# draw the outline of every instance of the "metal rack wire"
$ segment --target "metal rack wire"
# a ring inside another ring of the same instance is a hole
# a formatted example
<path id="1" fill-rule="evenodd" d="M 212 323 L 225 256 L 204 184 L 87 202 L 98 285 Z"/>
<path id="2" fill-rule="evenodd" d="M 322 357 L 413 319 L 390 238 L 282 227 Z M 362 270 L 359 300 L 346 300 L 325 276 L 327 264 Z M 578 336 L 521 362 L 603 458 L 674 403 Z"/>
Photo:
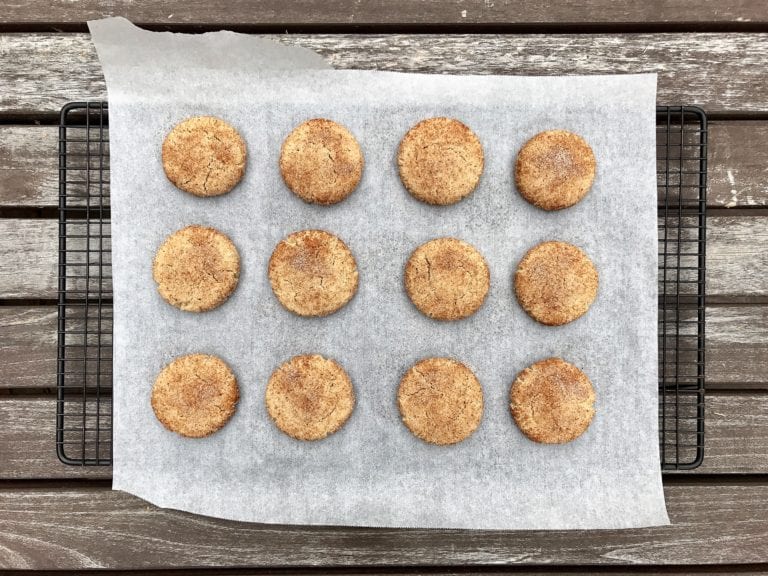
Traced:
<path id="1" fill-rule="evenodd" d="M 63 463 L 78 465 L 110 465 L 112 460 L 112 303 L 109 192 L 109 147 L 107 106 L 105 102 L 68 103 L 62 108 L 59 132 L 59 238 L 58 339 L 56 441 L 58 456 Z"/>
<path id="2" fill-rule="evenodd" d="M 112 461 L 112 299 L 109 191 L 109 146 L 107 106 L 105 102 L 71 102 L 61 109 L 59 140 L 59 282 L 56 440 L 57 454 L 63 463 L 75 465 L 109 465 Z M 694 107 L 658 107 L 657 112 L 657 159 L 659 202 L 659 408 L 661 462 L 664 470 L 695 468 L 702 462 L 704 442 L 704 323 L 707 127 L 704 112 Z"/>
<path id="3" fill-rule="evenodd" d="M 705 297 L 706 223 L 707 124 L 705 112 L 695 107 L 660 107 L 657 111 L 657 181 L 659 196 L 659 411 L 661 461 L 664 470 L 692 469 L 700 465 L 704 454 Z"/>

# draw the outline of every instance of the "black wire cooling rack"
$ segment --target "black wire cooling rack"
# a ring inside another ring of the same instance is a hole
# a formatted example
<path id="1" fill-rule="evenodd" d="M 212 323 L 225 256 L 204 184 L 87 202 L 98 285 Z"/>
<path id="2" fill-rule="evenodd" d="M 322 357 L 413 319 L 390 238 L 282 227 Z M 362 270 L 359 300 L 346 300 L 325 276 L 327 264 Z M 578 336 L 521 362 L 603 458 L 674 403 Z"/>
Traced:
<path id="1" fill-rule="evenodd" d="M 704 455 L 705 298 L 706 220 L 707 130 L 706 114 L 698 107 L 658 107 L 657 112 L 657 168 L 659 240 L 659 414 L 661 463 L 664 470 L 692 469 L 700 465 Z"/>
<path id="2" fill-rule="evenodd" d="M 109 147 L 107 106 L 106 102 L 71 102 L 61 109 L 59 136 L 59 272 L 56 443 L 59 460 L 70 465 L 109 465 L 112 461 L 112 298 L 109 187 Z M 696 107 L 658 107 L 657 112 L 657 179 L 659 198 L 659 389 L 660 451 L 663 470 L 694 469 L 703 460 L 704 438 L 704 379 L 706 176 L 707 125 L 705 113 Z"/>

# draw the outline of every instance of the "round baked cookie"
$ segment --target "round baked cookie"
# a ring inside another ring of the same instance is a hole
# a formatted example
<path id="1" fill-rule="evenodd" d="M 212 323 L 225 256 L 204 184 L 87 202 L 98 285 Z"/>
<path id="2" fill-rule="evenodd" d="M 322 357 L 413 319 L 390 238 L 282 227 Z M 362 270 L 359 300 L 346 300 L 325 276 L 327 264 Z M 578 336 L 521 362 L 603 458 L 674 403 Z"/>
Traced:
<path id="1" fill-rule="evenodd" d="M 471 245 L 456 238 L 445 237 L 428 241 L 417 248 L 411 255 L 405 267 L 404 280 L 407 294 L 416 307 L 428 317 L 439 320 L 455 320 L 465 318 L 475 313 L 484 302 L 490 286 L 490 275 L 488 265 L 480 252 Z"/>
<path id="2" fill-rule="evenodd" d="M 518 153 L 515 170 L 515 178 L 518 191 L 529 202 L 545 210 L 557 210 L 569 207 L 577 203 L 587 194 L 593 183 L 596 171 L 596 160 L 591 148 L 583 138 L 574 133 L 563 130 L 552 130 L 539 133 L 529 140 Z"/>
<path id="3" fill-rule="evenodd" d="M 519 264 L 514 279 L 515 293 L 521 306 L 532 318 L 545 325 L 564 325 L 586 314 L 596 297 L 599 283 L 597 270 L 588 256 L 579 247 L 560 241 L 547 241 L 536 246 L 527 252 Z"/>
<path id="4" fill-rule="evenodd" d="M 222 195 L 230 191 L 242 179 L 246 164 L 246 146 L 242 137 L 230 124 L 218 118 L 209 116 L 200 116 L 187 119 L 176 125 L 166 137 L 162 145 L 162 163 L 167 177 L 179 189 L 197 196 L 205 197 Z"/>
<path id="5" fill-rule="evenodd" d="M 196 438 L 208 436 L 223 427 L 235 412 L 239 396 L 239 388 L 235 375 L 224 361 L 215 356 L 203 354 L 192 354 L 176 358 L 162 369 L 155 381 L 151 396 L 151 404 L 156 417 L 167 429 L 183 436 Z"/>
<path id="6" fill-rule="evenodd" d="M 417 437 L 429 443 L 440 445 L 446 445 L 458 443 L 470 436 L 479 426 L 483 413 L 483 391 L 480 383 L 472 371 L 462 363 L 450 358 L 434 357 L 421 360 L 409 369 L 401 380 L 397 395 L 398 406 L 404 424 Z"/>
<path id="7" fill-rule="evenodd" d="M 303 230 L 289 235 L 276 246 L 269 261 L 268 274 L 273 291 L 280 302 L 286 309 L 301 316 L 326 316 L 338 310 L 348 303 L 356 292 L 358 284 L 358 271 L 354 257 L 348 247 L 340 238 L 322 230 Z"/>
<path id="8" fill-rule="evenodd" d="M 270 416 L 281 431 L 295 439 L 311 441 L 324 438 L 340 429 L 349 419 L 355 404 L 355 395 L 353 386 L 347 373 L 337 362 L 317 354 L 295 356 L 276 369 L 270 377 L 266 391 L 266 406 Z"/>
<path id="9" fill-rule="evenodd" d="M 440 117 L 423 120 L 411 128 L 401 141 L 397 158 L 401 180 L 408 191 L 416 198 L 429 204 L 438 205 L 449 205 L 458 202 L 474 191 L 478 184 L 484 167 L 484 153 L 480 141 L 470 128 L 458 120 Z"/>
<path id="10" fill-rule="evenodd" d="M 191 225 L 175 232 L 166 239 L 156 252 L 153 264 L 153 275 L 159 293 L 168 303 L 182 310 L 193 312 L 200 312 L 210 310 L 219 306 L 232 294 L 238 283 L 240 268 L 240 258 L 236 247 L 226 235 L 213 228 L 196 225 Z"/>
<path id="11" fill-rule="evenodd" d="M 338 203 L 350 195 L 358 185 L 362 176 L 364 161 L 362 152 L 357 141 L 350 131 L 342 125 L 328 119 L 311 119 L 301 124 L 292 131 L 283 142 L 279 162 L 281 174 L 286 184 L 295 194 L 308 203 L 327 205 Z"/>
<path id="12" fill-rule="evenodd" d="M 537 362 L 521 372 L 513 383 L 510 390 L 510 409 L 515 422 L 524 435 L 536 442 L 550 444 L 560 444 L 572 441 L 584 433 L 589 426 L 595 413 L 595 392 L 589 379 L 579 368 L 559 358 L 554 357 Z"/>

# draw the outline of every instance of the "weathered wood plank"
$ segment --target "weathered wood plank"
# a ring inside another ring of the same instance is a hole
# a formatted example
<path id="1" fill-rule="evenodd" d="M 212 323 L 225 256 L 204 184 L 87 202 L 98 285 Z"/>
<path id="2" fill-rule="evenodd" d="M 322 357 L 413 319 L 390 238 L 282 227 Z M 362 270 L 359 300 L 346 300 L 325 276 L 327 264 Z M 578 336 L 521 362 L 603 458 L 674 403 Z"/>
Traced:
<path id="1" fill-rule="evenodd" d="M 58 206 L 58 128 L 53 126 L 7 126 L 0 126 L 0 206 L 26 206 L 39 207 Z"/>
<path id="2" fill-rule="evenodd" d="M 0 388 L 54 388 L 56 384 L 57 330 L 57 308 L 53 306 L 37 307 L 9 306 L 0 308 L 0 332 L 3 336 L 0 340 Z"/>
<path id="3" fill-rule="evenodd" d="M 283 43 L 303 45 L 320 53 L 335 67 L 341 69 L 355 68 L 420 72 L 536 75 L 659 72 L 659 102 L 665 104 L 697 104 L 712 112 L 756 112 L 768 110 L 768 84 L 762 81 L 768 61 L 768 33 L 670 33 L 666 34 L 521 35 L 271 35 Z M 0 114 L 25 115 L 56 111 L 68 100 L 105 97 L 105 86 L 93 46 L 86 34 L 5 34 L 0 37 L 0 56 L 4 65 L 4 78 L 13 89 L 0 93 Z"/>
<path id="4" fill-rule="evenodd" d="M 713 122 L 709 123 L 708 154 L 708 205 L 713 206 L 723 206 L 731 208 L 745 206 L 768 206 L 768 122 L 737 121 L 739 122 Z"/>
<path id="5" fill-rule="evenodd" d="M 707 218 L 707 272 L 706 283 L 708 295 L 719 297 L 764 296 L 768 294 L 768 251 L 764 249 L 768 239 L 768 217 L 752 216 L 718 216 Z"/>
<path id="6" fill-rule="evenodd" d="M 763 5 L 757 0 L 725 0 L 715 5 L 688 0 L 664 0 L 651 3 L 640 3 L 627 0 L 593 0 L 577 3 L 561 0 L 545 4 L 526 2 L 491 2 L 484 0 L 458 0 L 448 4 L 440 0 L 405 1 L 379 0 L 361 2 L 353 0 L 336 0 L 324 3 L 321 10 L 313 0 L 300 0 L 286 3 L 279 0 L 267 0 L 256 4 L 246 0 L 228 2 L 226 6 L 201 0 L 162 2 L 121 0 L 117 1 L 89 0 L 73 4 L 64 0 L 25 0 L 11 4 L 0 17 L 0 23 L 27 24 L 72 24 L 103 17 L 121 15 L 137 23 L 170 26 L 183 24 L 209 27 L 230 25 L 249 26 L 277 26 L 338 25 L 359 26 L 392 25 L 547 24 L 595 24 L 724 23 L 765 22 L 767 18 Z"/>
<path id="7" fill-rule="evenodd" d="M 711 216 L 707 221 L 707 289 L 709 295 L 717 298 L 734 297 L 762 297 L 768 294 L 768 252 L 763 248 L 768 241 L 768 216 Z M 0 219 L 0 298 L 54 298 L 57 292 L 57 273 L 58 225 L 55 221 L 43 219 Z"/>
<path id="8" fill-rule="evenodd" d="M 768 121 L 732 121 L 728 122 L 712 122 L 709 126 L 709 172 L 708 205 L 713 206 L 742 207 L 768 205 Z M 0 206 L 54 207 L 58 205 L 58 129 L 54 126 L 28 126 L 0 125 Z"/>
<path id="9" fill-rule="evenodd" d="M 355 529 L 336 527 L 305 527 L 235 523 L 156 508 L 128 494 L 98 488 L 68 489 L 0 489 L 0 566 L 7 568 L 46 569 L 189 567 L 196 566 L 329 566 L 388 565 L 411 566 L 450 565 L 577 564 L 581 565 L 753 563 L 765 561 L 768 554 L 768 486 L 761 484 L 721 484 L 669 484 L 665 490 L 672 526 L 622 531 L 574 531 L 528 532 L 395 529 Z"/>
<path id="10" fill-rule="evenodd" d="M 698 469 L 680 474 L 768 474 L 768 393 L 738 393 L 710 391 L 706 401 L 706 445 L 704 462 Z M 51 397 L 21 397 L 0 397 L 0 463 L 0 479 L 43 479 L 79 477 L 108 478 L 111 473 L 110 467 L 97 467 L 81 468 L 61 465 L 55 454 L 54 433 L 55 398 Z"/>
<path id="11" fill-rule="evenodd" d="M 696 473 L 724 473 L 728 474 L 745 473 L 768 473 L 768 395 L 764 393 L 753 394 L 709 392 L 705 401 L 705 456 L 702 464 Z"/>
<path id="12" fill-rule="evenodd" d="M 0 219 L 0 284 L 0 298 L 55 298 L 57 292 L 58 222 L 51 220 L 16 219 Z"/>
<path id="13" fill-rule="evenodd" d="M 32 389 L 52 391 L 56 386 L 57 360 L 57 308 L 53 306 L 28 307 L 20 306 L 0 306 L 0 332 L 4 336 L 0 341 L 0 389 Z M 105 306 L 102 311 L 100 326 L 98 313 L 91 309 L 89 316 L 89 334 L 95 334 L 101 325 L 104 334 L 101 339 L 102 349 L 97 348 L 95 336 L 89 336 L 89 347 L 85 354 L 90 361 L 87 368 L 92 376 L 96 369 L 94 360 L 99 359 L 105 363 L 99 367 L 103 375 L 100 385 L 108 385 L 110 381 L 111 365 L 111 307 Z M 68 346 L 77 346 L 83 342 L 84 316 L 82 308 L 66 307 L 67 317 L 64 328 L 73 335 L 67 341 Z M 86 367 L 82 359 L 84 352 L 81 346 L 76 349 L 70 348 L 66 383 L 82 387 L 84 378 L 79 372 Z M 79 331 L 79 336 L 73 336 Z M 95 383 L 89 380 L 89 385 Z"/>
<path id="14" fill-rule="evenodd" d="M 61 463 L 56 456 L 55 427 L 56 402 L 53 397 L 0 397 L 0 421 L 2 425 L 0 433 L 0 479 L 22 479 L 111 478 L 111 467 L 86 467 L 68 466 Z"/>
<path id="15" fill-rule="evenodd" d="M 708 383 L 727 387 L 752 386 L 768 386 L 768 306 L 718 306 L 707 308 L 706 372 Z M 4 336 L 0 341 L 0 388 L 53 388 L 55 383 L 57 344 L 57 312 L 54 306 L 27 307 L 23 306 L 0 306 L 0 332 Z"/>
<path id="16" fill-rule="evenodd" d="M 762 384 L 768 383 L 768 306 L 744 306 L 742 307 L 709 307 L 706 312 L 706 377 L 708 383 L 724 383 L 732 386 Z"/>

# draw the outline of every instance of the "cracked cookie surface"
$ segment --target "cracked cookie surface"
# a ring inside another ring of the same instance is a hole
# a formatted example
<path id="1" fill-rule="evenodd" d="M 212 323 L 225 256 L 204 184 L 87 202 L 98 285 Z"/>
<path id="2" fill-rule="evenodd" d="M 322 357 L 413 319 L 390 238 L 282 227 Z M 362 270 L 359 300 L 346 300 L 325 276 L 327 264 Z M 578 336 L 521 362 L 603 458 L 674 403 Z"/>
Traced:
<path id="1" fill-rule="evenodd" d="M 523 434 L 531 440 L 539 443 L 556 444 L 567 443 L 581 436 L 588 428 L 594 416 L 595 392 L 590 380 L 579 368 L 559 358 L 554 357 L 537 362 L 523 370 L 512 384 L 510 391 L 510 410 L 515 422 Z"/>
<path id="2" fill-rule="evenodd" d="M 412 366 L 401 379 L 397 395 L 398 406 L 404 425 L 417 437 L 429 443 L 440 445 L 455 444 L 469 437 L 479 426 L 483 412 L 483 392 L 480 383 L 472 371 L 462 363 L 454 359 L 437 357 L 424 359 Z"/>
<path id="3" fill-rule="evenodd" d="M 364 163 L 363 154 L 357 141 L 350 131 L 342 125 L 327 119 L 311 119 L 297 126 L 286 138 L 282 145 L 279 162 L 281 174 L 286 185 L 298 196 L 306 202 L 324 205 L 334 204 L 343 200 L 353 192 L 361 180 Z"/>
<path id="4" fill-rule="evenodd" d="M 203 354 L 192 354 L 176 358 L 163 368 L 157 377 L 152 390 L 151 405 L 157 418 L 165 428 L 186 437 L 198 438 L 210 435 L 223 427 L 234 414 L 239 398 L 239 388 L 235 375 L 223 360 L 215 356 Z"/>
<path id="5" fill-rule="evenodd" d="M 544 325 L 563 325 L 579 318 L 589 310 L 597 295 L 599 279 L 597 270 L 588 256 L 579 247 L 560 241 L 549 241 L 540 244 L 529 250 L 518 265 L 514 279 L 514 287 L 517 298 L 522 308 L 533 318 Z"/>
<path id="6" fill-rule="evenodd" d="M 470 244 L 455 238 L 446 237 L 432 240 L 421 245 L 412 253 L 405 267 L 404 280 L 406 291 L 413 304 L 426 316 L 439 320 L 455 320 L 465 318 L 475 313 L 485 301 L 490 285 L 490 274 L 488 266 L 481 253 Z"/>
<path id="7" fill-rule="evenodd" d="M 176 125 L 166 137 L 162 145 L 162 164 L 167 177 L 178 188 L 199 197 L 217 196 L 227 193 L 239 183 L 243 176 L 246 164 L 246 146 L 244 140 L 234 128 L 226 122 L 218 118 L 209 116 L 200 116 L 187 119 Z"/>
<path id="8" fill-rule="evenodd" d="M 515 180 L 518 191 L 528 202 L 545 210 L 558 210 L 575 205 L 587 194 L 593 183 L 596 171 L 596 160 L 592 150 L 585 140 L 576 134 L 563 130 L 553 130 L 539 133 L 526 142 L 518 154 L 515 167 Z"/>
<path id="9" fill-rule="evenodd" d="M 352 383 L 348 375 L 337 362 L 317 354 L 295 356 L 276 369 L 270 377 L 266 390 L 265 400 L 268 413 L 280 430 L 295 439 L 310 441 L 319 440 L 339 430 L 347 421 L 351 415 L 355 404 L 355 395 Z"/>
<path id="10" fill-rule="evenodd" d="M 226 235 L 213 228 L 195 225 L 190 225 L 168 236 L 156 253 L 153 264 L 153 277 L 157 285 L 157 290 L 165 301 L 181 310 L 193 312 L 202 312 L 218 307 L 232 294 L 238 283 L 240 268 L 240 258 L 236 247 Z"/>
<path id="11" fill-rule="evenodd" d="M 358 281 L 358 271 L 354 257 L 348 247 L 340 238 L 322 230 L 303 230 L 289 235 L 276 246 L 269 261 L 268 272 L 270 282 L 274 293 L 282 305 L 291 312 L 303 316 L 326 316 L 338 310 L 348 303 L 357 291 Z"/>
<path id="12" fill-rule="evenodd" d="M 484 167 L 484 155 L 482 146 L 478 138 L 471 129 L 458 120 L 440 117 L 423 120 L 411 128 L 405 135 L 400 144 L 397 158 L 400 177 L 404 185 L 411 195 L 424 202 L 435 205 L 448 205 L 456 203 L 472 193 L 478 184 Z"/>

